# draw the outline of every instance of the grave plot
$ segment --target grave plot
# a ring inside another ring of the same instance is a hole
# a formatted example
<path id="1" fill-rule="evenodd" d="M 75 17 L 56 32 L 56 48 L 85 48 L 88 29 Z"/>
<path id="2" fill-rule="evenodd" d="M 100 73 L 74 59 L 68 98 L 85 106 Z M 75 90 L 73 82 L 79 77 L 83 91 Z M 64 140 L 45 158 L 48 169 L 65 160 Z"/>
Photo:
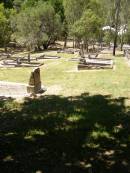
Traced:
<path id="1" fill-rule="evenodd" d="M 87 54 L 81 55 L 81 58 L 86 58 L 93 59 L 97 58 L 99 54 L 98 53 L 94 53 L 92 54 Z"/>
<path id="2" fill-rule="evenodd" d="M 9 59 L 11 58 L 11 54 L 4 53 L 0 53 L 0 60 Z"/>
<path id="3" fill-rule="evenodd" d="M 94 59 L 90 58 L 92 59 L 86 58 L 82 59 L 81 59 L 79 64 L 78 65 L 78 70 L 94 69 L 112 69 L 114 65 L 113 60 L 109 59 L 104 59 L 96 58 L 98 59 L 92 58 Z"/>
<path id="4" fill-rule="evenodd" d="M 48 55 L 43 55 L 41 56 L 36 58 L 36 60 L 45 59 L 60 59 L 62 57 L 58 56 Z"/>
<path id="5" fill-rule="evenodd" d="M 40 68 L 35 68 L 31 73 L 30 77 L 29 82 L 28 84 L 16 83 L 12 82 L 8 82 L 0 81 L 0 96 L 9 97 L 27 97 L 31 95 L 40 94 L 46 91 L 46 89 L 43 85 L 42 87 L 40 75 Z"/>
<path id="6" fill-rule="evenodd" d="M 81 58 L 71 58 L 67 61 L 75 61 L 73 62 L 78 61 L 79 63 L 80 59 Z"/>
<path id="7" fill-rule="evenodd" d="M 128 64 L 129 67 L 130 65 L 130 48 L 126 48 L 128 49 L 124 49 L 124 56 Z"/>
<path id="8" fill-rule="evenodd" d="M 69 61 L 78 61 L 79 63 L 80 59 L 82 62 L 82 59 L 88 58 L 89 59 L 96 59 L 97 58 L 99 54 L 97 53 L 89 54 L 85 54 L 81 52 L 79 52 L 80 57 L 77 58 L 73 57 L 75 58 L 70 58 Z"/>
<path id="9" fill-rule="evenodd" d="M 113 65 L 113 61 L 112 59 L 100 58 L 99 58 L 101 54 L 98 53 L 100 52 L 93 53 L 89 54 L 91 53 L 85 54 L 84 51 L 82 43 L 81 46 L 80 53 L 79 53 L 81 57 L 80 61 L 78 65 L 78 70 L 93 69 L 112 69 L 114 64 Z"/>
<path id="10" fill-rule="evenodd" d="M 44 63 L 37 62 L 36 59 L 37 58 L 31 58 L 21 57 L 15 58 L 17 57 L 14 57 L 10 58 L 6 59 L 8 58 L 5 59 L 4 57 L 4 59 L 0 61 L 0 67 L 2 68 L 6 67 L 6 68 L 21 67 L 38 67 L 44 64 Z"/>
<path id="11" fill-rule="evenodd" d="M 127 60 L 130 61 L 130 49 L 125 49 L 124 51 L 124 55 Z"/>
<path id="12" fill-rule="evenodd" d="M 31 56 L 31 58 L 25 57 L 18 57 L 20 61 L 25 63 L 29 63 L 33 62 L 37 60 L 36 58 L 32 58 Z M 17 60 L 17 57 L 16 58 Z"/>
<path id="13" fill-rule="evenodd" d="M 75 52 L 75 50 L 71 49 L 61 49 L 57 51 L 57 53 L 61 53 L 74 54 Z"/>

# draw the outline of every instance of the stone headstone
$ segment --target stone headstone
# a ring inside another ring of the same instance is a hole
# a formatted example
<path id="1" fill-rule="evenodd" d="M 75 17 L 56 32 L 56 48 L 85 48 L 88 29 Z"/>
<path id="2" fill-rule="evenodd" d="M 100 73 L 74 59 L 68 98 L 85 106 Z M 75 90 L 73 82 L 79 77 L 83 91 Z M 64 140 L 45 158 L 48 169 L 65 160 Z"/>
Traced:
<path id="1" fill-rule="evenodd" d="M 43 92 L 43 90 L 41 86 L 40 72 L 40 68 L 35 68 L 31 73 L 29 81 L 29 84 L 27 88 L 27 92 L 30 93 L 36 94 L 39 93 Z"/>
<path id="2" fill-rule="evenodd" d="M 16 59 L 17 64 L 21 64 L 21 59 L 19 58 Z"/>

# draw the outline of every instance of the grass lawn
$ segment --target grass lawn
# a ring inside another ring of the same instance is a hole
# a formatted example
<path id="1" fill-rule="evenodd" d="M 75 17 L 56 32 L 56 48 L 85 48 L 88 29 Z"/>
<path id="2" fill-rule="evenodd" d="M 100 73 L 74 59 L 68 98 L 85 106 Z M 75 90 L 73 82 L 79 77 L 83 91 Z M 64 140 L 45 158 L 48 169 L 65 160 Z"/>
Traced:
<path id="1" fill-rule="evenodd" d="M 76 67 L 77 69 L 77 62 L 72 62 L 67 60 L 70 58 L 75 56 L 74 55 L 70 55 L 58 54 L 63 58 L 59 60 L 45 60 L 44 63 L 46 64 L 41 67 L 41 73 L 42 83 L 47 87 L 56 86 L 60 89 L 58 93 L 59 94 L 64 96 L 79 95 L 85 92 L 92 94 L 106 94 L 111 95 L 115 97 L 130 97 L 130 80 L 128 80 L 128 76 L 130 76 L 130 68 L 125 60 L 121 55 L 119 51 L 119 54 L 114 58 L 115 64 L 115 69 L 113 70 L 90 70 L 77 72 Z M 0 69 L 0 80 L 17 82 L 28 83 L 30 73 L 32 69 L 33 68 L 17 68 L 13 69 Z M 50 53 L 50 52 L 47 54 L 56 55 L 56 53 Z M 111 55 L 107 55 L 107 57 L 112 59 Z"/>
<path id="2" fill-rule="evenodd" d="M 130 82 L 129 78 L 130 74 L 130 68 L 120 53 L 114 58 L 115 64 L 115 69 L 111 70 L 92 70 L 76 72 L 77 62 L 67 61 L 74 55 L 66 55 L 60 54 L 63 58 L 59 60 L 49 60 L 45 61 L 45 65 L 41 67 L 41 74 L 42 82 L 46 87 L 51 89 L 45 95 L 37 99 L 32 99 L 26 98 L 24 102 L 19 103 L 12 99 L 0 99 L 0 169 L 2 173 L 16 173 L 72 173 L 130 173 L 130 117 Z M 28 68 L 19 68 L 17 69 L 0 69 L 0 80 L 28 83 L 29 75 L 32 69 Z"/>

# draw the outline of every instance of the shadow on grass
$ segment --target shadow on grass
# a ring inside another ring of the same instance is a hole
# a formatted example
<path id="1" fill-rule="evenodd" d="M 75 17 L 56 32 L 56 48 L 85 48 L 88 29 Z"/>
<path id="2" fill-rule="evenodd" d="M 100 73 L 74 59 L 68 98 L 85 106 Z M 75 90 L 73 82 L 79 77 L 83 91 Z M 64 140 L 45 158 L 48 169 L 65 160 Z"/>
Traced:
<path id="1" fill-rule="evenodd" d="M 17 103 L 12 100 L 1 100 L 0 103 L 1 107 L 0 124 L 0 169 L 2 173 L 34 173 L 39 171 L 39 173 L 114 173 L 125 173 L 130 172 L 130 125 L 129 108 L 125 106 L 125 98 L 116 98 L 114 99 L 109 96 L 97 95 L 91 96 L 88 94 L 83 94 L 80 96 L 73 97 L 51 96 L 46 96 L 32 100 L 27 98 L 23 104 Z"/>

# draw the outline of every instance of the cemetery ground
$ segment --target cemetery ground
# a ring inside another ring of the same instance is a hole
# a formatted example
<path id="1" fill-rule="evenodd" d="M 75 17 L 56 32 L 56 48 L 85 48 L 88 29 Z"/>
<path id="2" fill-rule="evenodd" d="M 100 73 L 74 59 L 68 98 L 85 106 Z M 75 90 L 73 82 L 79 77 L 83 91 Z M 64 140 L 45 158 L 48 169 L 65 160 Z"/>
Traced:
<path id="1" fill-rule="evenodd" d="M 44 60 L 44 64 L 41 68 L 41 75 L 42 83 L 47 87 L 48 91 L 44 93 L 44 95 L 39 98 L 26 98 L 21 103 L 11 98 L 1 98 L 0 103 L 0 168 L 1 172 L 38 173 L 111 173 L 126 173 L 130 172 L 130 116 L 130 82 L 129 78 L 130 74 L 130 68 L 120 51 L 114 59 L 115 65 L 114 69 L 102 70 L 95 70 L 77 71 L 77 62 L 68 61 L 69 59 L 78 55 L 57 54 L 63 58 L 56 60 Z M 15 82 L 28 83 L 28 79 L 32 68 L 14 68 L 12 69 L 0 69 L 0 80 Z M 114 58 L 109 54 L 107 55 L 103 54 L 102 56 L 107 56 L 110 58 Z M 48 54 L 55 55 L 56 53 L 47 52 Z"/>

